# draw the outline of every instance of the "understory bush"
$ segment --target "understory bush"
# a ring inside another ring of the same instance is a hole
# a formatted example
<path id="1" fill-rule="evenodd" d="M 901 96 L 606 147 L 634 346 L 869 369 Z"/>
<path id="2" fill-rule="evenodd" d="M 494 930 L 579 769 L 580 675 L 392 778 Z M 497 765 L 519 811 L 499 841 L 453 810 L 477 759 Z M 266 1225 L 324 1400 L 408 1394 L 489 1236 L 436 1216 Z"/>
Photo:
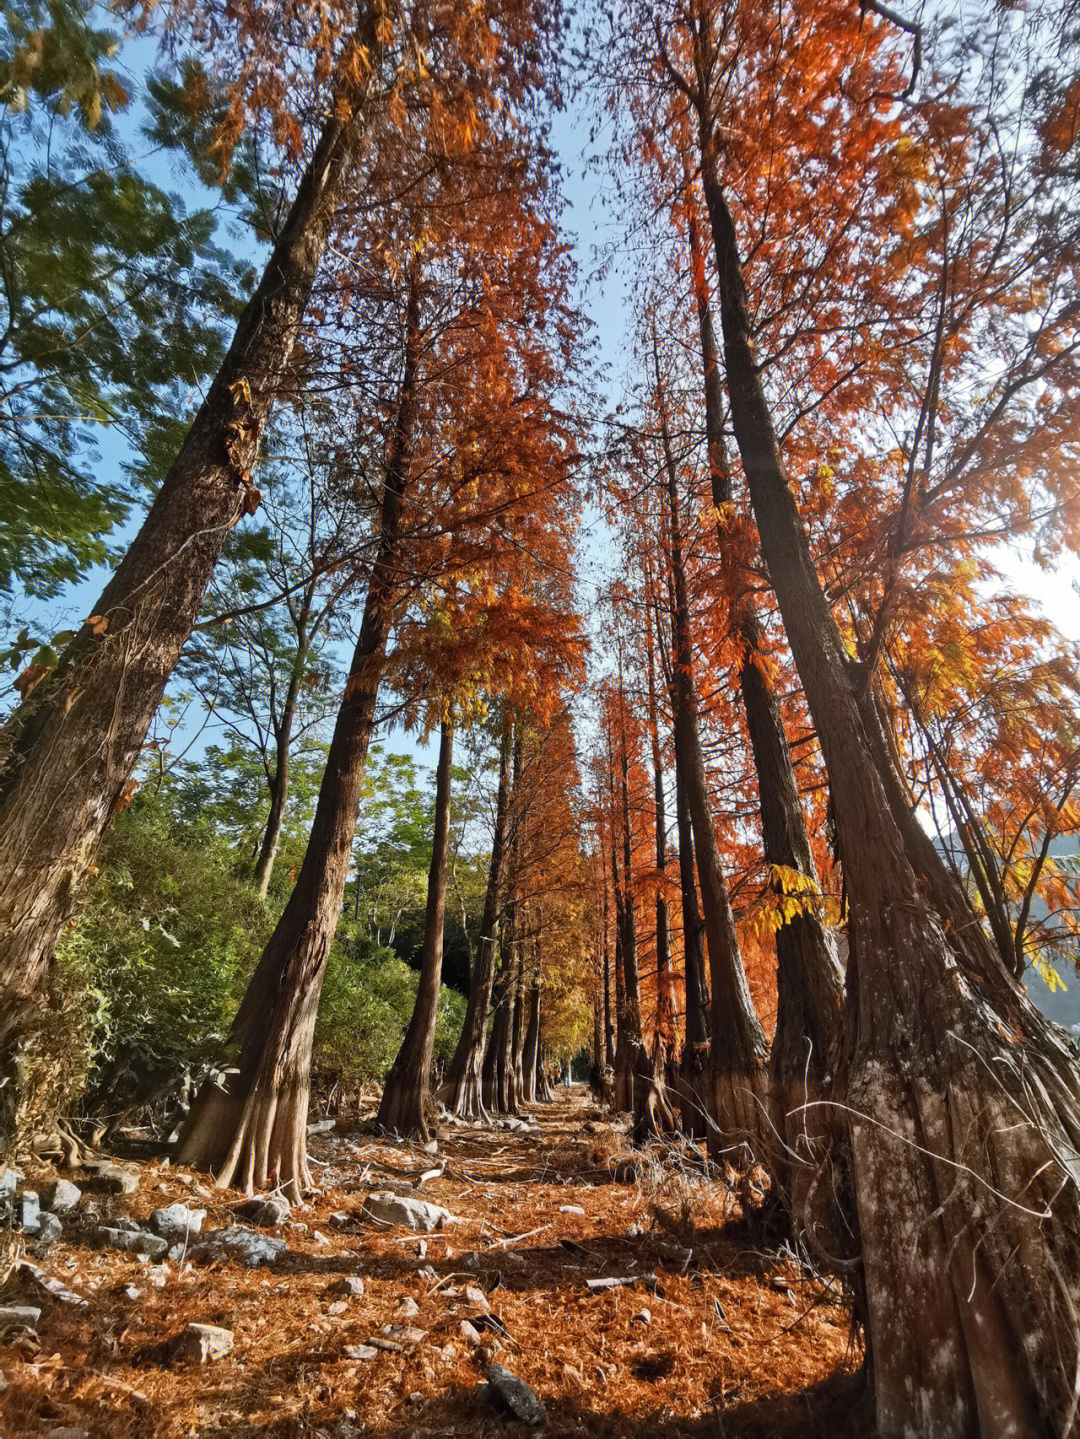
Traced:
<path id="1" fill-rule="evenodd" d="M 166 787 L 138 794 L 129 810 L 117 816 L 99 857 L 99 874 L 89 886 L 82 908 L 59 948 L 54 986 L 64 1011 L 80 1019 L 66 1027 L 66 1081 L 62 1103 L 82 1118 L 104 1121 L 150 1106 L 162 1117 L 161 1105 L 202 1069 L 220 1059 L 233 1014 L 287 895 L 288 884 L 275 883 L 267 900 L 259 897 L 250 882 L 251 858 L 207 815 L 194 814 Z M 328 962 L 315 1041 L 315 1084 L 355 1088 L 380 1080 L 396 1054 L 415 1000 L 418 976 L 392 950 L 371 940 L 362 923 L 344 922 Z M 444 986 L 436 1038 L 436 1060 L 443 1063 L 452 1052 L 463 1020 L 465 999 Z"/>

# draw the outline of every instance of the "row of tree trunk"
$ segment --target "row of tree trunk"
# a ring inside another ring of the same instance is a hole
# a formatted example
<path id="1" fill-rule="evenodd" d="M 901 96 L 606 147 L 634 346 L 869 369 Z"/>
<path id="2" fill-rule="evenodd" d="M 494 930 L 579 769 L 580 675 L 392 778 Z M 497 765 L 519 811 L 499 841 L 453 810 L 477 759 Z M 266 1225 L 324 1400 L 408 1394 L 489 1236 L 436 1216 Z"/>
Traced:
<path id="1" fill-rule="evenodd" d="M 704 294 L 699 312 L 714 499 L 730 500 L 719 419 L 723 385 L 767 569 L 824 756 L 848 902 L 846 1000 L 829 938 L 812 908 L 778 932 L 778 1018 L 770 1061 L 745 980 L 705 791 L 677 481 L 658 365 L 657 390 L 670 556 L 670 688 L 687 958 L 687 1040 L 679 1083 L 687 1128 L 703 1121 L 713 1152 L 766 1162 L 792 1217 L 817 1253 L 856 1277 L 881 1435 L 960 1439 L 1076 1433 L 1080 1342 L 1080 1085 L 1074 1048 L 1035 1011 L 1004 954 L 935 850 L 911 807 L 874 691 L 874 676 L 849 659 L 815 568 L 755 359 L 736 231 L 720 174 L 720 149 L 708 81 L 716 44 L 707 19 L 698 16 L 689 99 L 697 115 L 702 186 L 718 276 L 723 349 L 722 368 Z M 760 629 L 748 601 L 732 608 L 732 627 L 744 645 L 740 687 L 758 780 L 766 858 L 770 864 L 815 879 L 790 751 L 760 655 Z M 626 922 L 629 865 L 620 881 L 611 843 L 616 899 L 616 1017 L 635 1014 L 633 939 Z M 707 946 L 710 994 L 699 969 L 701 929 Z M 626 1086 L 616 1084 L 616 1102 L 629 1107 Z"/>

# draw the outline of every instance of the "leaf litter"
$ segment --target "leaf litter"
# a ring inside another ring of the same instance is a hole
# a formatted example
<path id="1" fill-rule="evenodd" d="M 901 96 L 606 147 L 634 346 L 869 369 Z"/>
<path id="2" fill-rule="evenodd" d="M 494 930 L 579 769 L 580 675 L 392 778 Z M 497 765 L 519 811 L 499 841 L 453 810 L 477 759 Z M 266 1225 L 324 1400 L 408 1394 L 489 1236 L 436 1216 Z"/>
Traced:
<path id="1" fill-rule="evenodd" d="M 721 1184 L 685 1180 L 676 1200 L 662 1160 L 640 1160 L 625 1149 L 625 1126 L 606 1121 L 580 1093 L 530 1110 L 530 1132 L 440 1124 L 440 1175 L 420 1149 L 371 1137 L 369 1125 L 311 1137 L 324 1185 L 273 1234 L 289 1244 L 273 1268 L 168 1263 L 155 1270 L 125 1252 L 88 1249 L 69 1231 L 30 1267 L 12 1268 L 0 1303 L 32 1302 L 43 1309 L 36 1344 L 25 1335 L 0 1335 L 0 1434 L 42 1434 L 65 1426 L 97 1436 L 221 1439 L 248 1436 L 495 1436 L 520 1428 L 484 1396 L 486 1368 L 502 1364 L 534 1391 L 548 1411 L 547 1434 L 706 1439 L 707 1435 L 853 1439 L 869 1430 L 848 1313 L 835 1296 L 795 1264 L 754 1250 L 731 1192 Z M 213 1188 L 205 1175 L 148 1162 L 136 1193 L 101 1200 L 102 1218 L 125 1216 L 143 1225 L 162 1204 L 191 1201 L 208 1210 L 204 1233 L 230 1224 L 243 1196 Z M 360 1210 L 371 1187 L 411 1192 L 422 1175 L 424 1198 L 451 1210 L 461 1221 L 420 1237 L 363 1223 Z M 224 1359 L 200 1365 L 170 1357 L 170 1345 L 189 1322 L 229 1329 L 236 1341 Z M 362 1295 L 342 1301 L 347 1276 L 363 1277 Z M 48 1170 L 28 1165 L 27 1183 L 46 1181 Z M 336 1228 L 329 1219 L 344 1212 L 356 1222 Z"/>

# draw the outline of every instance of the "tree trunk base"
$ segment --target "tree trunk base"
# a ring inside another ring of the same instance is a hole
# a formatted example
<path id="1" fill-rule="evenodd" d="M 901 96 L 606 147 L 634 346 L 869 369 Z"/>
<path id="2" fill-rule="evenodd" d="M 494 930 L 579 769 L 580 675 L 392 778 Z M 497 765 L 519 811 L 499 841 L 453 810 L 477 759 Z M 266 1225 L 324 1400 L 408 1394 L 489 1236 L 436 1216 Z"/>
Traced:
<path id="1" fill-rule="evenodd" d="M 843 1274 L 856 1255 L 857 1233 L 848 1167 L 836 1164 L 845 1143 L 820 1074 L 809 1068 L 799 1074 L 771 1074 L 771 1144 L 769 1164 L 772 1192 L 789 1217 L 792 1239 L 803 1242 L 814 1264 Z"/>
<path id="2" fill-rule="evenodd" d="M 438 1099 L 454 1117 L 487 1120 L 489 1117 L 483 1101 L 478 1064 L 468 1068 L 457 1082 L 451 1081 L 443 1085 L 438 1092 Z"/>
<path id="3" fill-rule="evenodd" d="M 632 1045 L 624 1039 L 619 1044 L 616 1055 L 613 1082 L 613 1106 L 616 1112 L 632 1112 L 634 1107 L 635 1067 Z"/>
<path id="4" fill-rule="evenodd" d="M 429 1143 L 433 1136 L 428 1120 L 429 1097 L 425 1092 L 426 1087 L 418 1081 L 405 1082 L 399 1081 L 392 1070 L 384 1087 L 376 1122 L 386 1133 L 392 1133 L 404 1138 L 414 1138 L 424 1144 Z"/>
<path id="5" fill-rule="evenodd" d="M 1080 1402 L 1080 1203 L 1077 1191 L 1077 1075 L 1067 1059 L 1065 1069 L 1044 1065 L 989 1030 L 960 1040 L 956 1024 L 953 1064 L 930 1067 L 868 1060 L 857 1061 L 848 1090 L 852 1162 L 864 1266 L 868 1332 L 879 1430 L 884 1439 L 917 1434 L 929 1439 L 1036 1439 L 1077 1434 Z"/>
<path id="6" fill-rule="evenodd" d="M 662 1051 L 651 1060 L 644 1046 L 639 1044 L 634 1076 L 634 1095 L 632 1141 L 634 1145 L 644 1144 L 650 1139 L 672 1134 L 678 1131 L 678 1121 L 668 1098 L 665 1080 L 665 1066 Z"/>
<path id="7" fill-rule="evenodd" d="M 175 1162 L 213 1171 L 219 1188 L 234 1186 L 249 1194 L 280 1188 L 294 1204 L 301 1201 L 304 1190 L 311 1187 L 311 1174 L 307 1163 L 306 1138 L 309 1092 L 307 1084 L 270 1086 L 258 1081 L 246 1097 L 224 1091 L 216 1084 L 205 1084 L 197 1097 L 177 1142 Z"/>
<path id="8" fill-rule="evenodd" d="M 710 1156 L 717 1163 L 729 1165 L 738 1173 L 746 1173 L 756 1165 L 766 1164 L 773 1148 L 771 1129 L 770 1077 L 766 1066 L 760 1065 L 751 1070 L 714 1070 L 711 1082 L 713 1102 L 707 1143 Z"/>
<path id="9" fill-rule="evenodd" d="M 689 1139 L 706 1140 L 713 1122 L 712 1109 L 714 1101 L 709 1078 L 708 1045 L 684 1049 L 681 1068 L 672 1085 L 679 1112 L 682 1133 Z"/>

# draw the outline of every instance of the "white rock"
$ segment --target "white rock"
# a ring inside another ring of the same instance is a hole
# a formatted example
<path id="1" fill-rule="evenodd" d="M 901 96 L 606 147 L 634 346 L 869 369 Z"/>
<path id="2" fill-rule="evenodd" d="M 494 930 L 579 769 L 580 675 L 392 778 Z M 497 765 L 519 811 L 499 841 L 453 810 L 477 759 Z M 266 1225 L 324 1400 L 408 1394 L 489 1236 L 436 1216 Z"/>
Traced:
<path id="1" fill-rule="evenodd" d="M 188 1241 L 200 1233 L 207 1214 L 207 1210 L 191 1208 L 181 1203 L 176 1203 L 155 1210 L 150 1217 L 151 1228 L 160 1236 L 172 1242 L 181 1242 Z"/>
<path id="2" fill-rule="evenodd" d="M 232 1350 L 234 1343 L 234 1335 L 232 1331 L 214 1326 L 195 1323 L 189 1323 L 176 1339 L 175 1352 L 178 1357 L 189 1359 L 201 1364 L 223 1358 Z"/>
<path id="3" fill-rule="evenodd" d="M 45 1193 L 46 1201 L 51 1211 L 57 1214 L 63 1214 L 75 1208 L 79 1203 L 82 1197 L 82 1192 L 80 1188 L 71 1182 L 63 1178 L 59 1178 L 46 1188 Z"/>
<path id="4" fill-rule="evenodd" d="M 13 1168 L 8 1167 L 0 1171 L 0 1195 L 13 1195 L 16 1191 L 20 1182 L 24 1177 L 23 1173 Z"/>
<path id="5" fill-rule="evenodd" d="M 381 1224 L 389 1226 L 394 1225 L 425 1232 L 441 1229 L 452 1217 L 447 1210 L 437 1205 L 407 1196 L 400 1196 L 388 1191 L 369 1193 L 364 1210 L 365 1216 Z"/>
<path id="6" fill-rule="evenodd" d="M 253 1223 L 263 1227 L 277 1228 L 288 1220 L 291 1209 L 290 1201 L 280 1194 L 270 1196 L 257 1196 L 247 1201 L 238 1208 L 236 1212 Z"/>
<path id="7" fill-rule="evenodd" d="M 273 1264 L 287 1246 L 281 1241 L 238 1227 L 210 1232 L 203 1236 L 189 1252 L 188 1257 L 196 1263 L 210 1263 L 218 1260 L 229 1259 L 250 1268 Z"/>
<path id="8" fill-rule="evenodd" d="M 5 1305 L 0 1307 L 0 1330 L 10 1325 L 18 1325 L 32 1328 L 37 1325 L 41 1317 L 41 1307 L 29 1305 Z"/>
<path id="9" fill-rule="evenodd" d="M 329 1292 L 342 1294 L 347 1298 L 363 1298 L 365 1292 L 364 1281 L 360 1276 L 344 1276 L 338 1281 L 330 1286 Z"/>
<path id="10" fill-rule="evenodd" d="M 17 1274 L 30 1280 L 57 1302 L 75 1307 L 86 1307 L 88 1301 L 65 1286 L 61 1281 L 46 1273 L 29 1260 L 23 1260 L 17 1267 Z"/>
<path id="11" fill-rule="evenodd" d="M 136 1228 L 101 1226 L 91 1236 L 98 1246 L 118 1249 L 134 1254 L 138 1257 L 150 1260 L 158 1260 L 165 1256 L 169 1246 L 167 1240 Z"/>
<path id="12" fill-rule="evenodd" d="M 375 1359 L 379 1351 L 376 1347 L 366 1344 L 344 1346 L 343 1352 L 346 1358 L 359 1361 L 369 1361 Z"/>

